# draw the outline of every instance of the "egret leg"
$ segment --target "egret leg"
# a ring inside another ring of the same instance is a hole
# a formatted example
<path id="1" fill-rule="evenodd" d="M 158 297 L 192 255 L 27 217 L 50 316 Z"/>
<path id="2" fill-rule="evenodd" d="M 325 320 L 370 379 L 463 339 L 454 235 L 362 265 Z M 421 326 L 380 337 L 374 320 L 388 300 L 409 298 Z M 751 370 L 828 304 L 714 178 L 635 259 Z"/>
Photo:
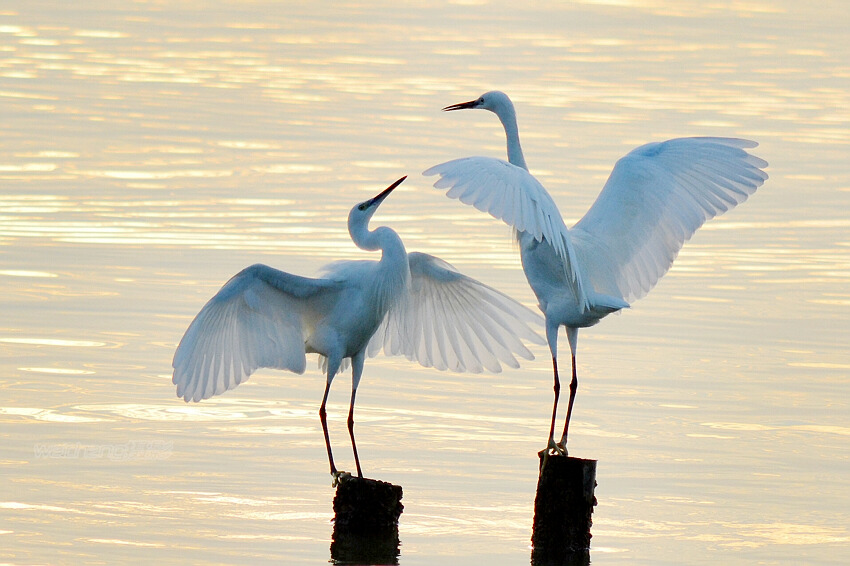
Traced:
<path id="1" fill-rule="evenodd" d="M 353 389 L 351 395 L 350 408 L 348 418 L 348 428 L 353 450 L 358 476 L 363 478 L 354 434 L 354 416 L 353 418 L 356 389 Z"/>
<path id="2" fill-rule="evenodd" d="M 351 357 L 352 367 L 352 388 L 349 413 L 348 418 L 348 428 L 353 450 L 358 476 L 363 478 L 354 433 L 354 409 L 356 392 L 361 378 L 365 359 L 365 351 L 362 351 Z"/>
<path id="3" fill-rule="evenodd" d="M 330 378 L 327 382 L 322 402 L 319 410 L 319 414 L 322 425 L 330 466 L 330 473 L 336 478 L 339 474 L 335 466 L 332 453 L 327 424 L 326 413 L 326 405 L 331 383 Z"/>
<path id="4" fill-rule="evenodd" d="M 548 317 L 546 320 L 546 335 L 552 358 L 553 364 L 554 386 L 554 400 L 548 442 L 544 454 L 544 465 L 550 451 L 561 453 L 561 448 L 554 442 L 554 430 L 560 391 L 560 384 L 557 360 L 557 348 L 559 325 Z"/>
<path id="5" fill-rule="evenodd" d="M 576 362 L 574 354 L 572 357 L 572 378 L 570 384 L 570 393 L 567 412 L 565 425 L 562 437 L 558 445 L 562 449 L 564 454 L 567 454 L 567 445 L 569 425 L 575 397 L 578 385 L 576 373 Z"/>
<path id="6" fill-rule="evenodd" d="M 564 455 L 567 456 L 567 440 L 570 421 L 575 397 L 578 385 L 576 373 L 576 352 L 577 346 L 578 328 L 574 328 L 567 326 L 566 329 L 571 352 L 572 372 L 572 376 L 570 384 L 570 393 L 564 430 L 560 441 L 557 445 L 557 450 Z"/>
<path id="7" fill-rule="evenodd" d="M 554 430 L 559 399 L 560 387 L 560 383 L 557 365 L 557 358 L 553 356 L 554 384 L 554 398 L 550 428 L 547 449 L 547 450 L 552 449 L 558 450 L 554 440 Z"/>

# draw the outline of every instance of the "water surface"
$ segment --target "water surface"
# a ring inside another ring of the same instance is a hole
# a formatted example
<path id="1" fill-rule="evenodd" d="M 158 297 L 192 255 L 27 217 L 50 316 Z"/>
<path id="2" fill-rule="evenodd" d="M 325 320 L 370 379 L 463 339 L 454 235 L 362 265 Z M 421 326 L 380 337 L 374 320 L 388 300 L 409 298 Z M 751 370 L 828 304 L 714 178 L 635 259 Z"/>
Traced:
<path id="1" fill-rule="evenodd" d="M 505 2 L 323 4 L 160 2 L 6 2 L 0 10 L 0 306 L 0 561 L 15 564 L 208 564 L 327 563 L 333 500 L 317 411 L 324 381 L 312 361 L 304 376 L 264 370 L 227 395 L 189 406 L 173 396 L 170 358 L 190 319 L 223 282 L 254 261 L 308 275 L 332 259 L 373 257 L 352 245 L 344 224 L 348 209 L 405 173 L 411 176 L 374 218 L 400 232 L 410 250 L 426 251 L 532 305 L 507 227 L 438 193 L 418 173 L 431 165 L 464 155 L 504 156 L 504 137 L 495 116 L 479 112 L 439 113 L 440 108 L 498 87 L 515 100 L 527 160 L 572 224 L 592 203 L 617 158 L 641 143 L 686 135 L 739 136 L 758 140 L 772 178 L 747 204 L 701 229 L 651 295 L 580 335 L 580 386 L 571 438 L 572 454 L 599 460 L 592 560 L 594 564 L 843 564 L 850 561 L 850 411 L 848 407 L 850 284 L 850 46 L 845 39 L 850 10 L 838 0 L 807 8 L 798 2 L 673 2 L 638 0 L 521 7 Z M 358 443 L 366 474 L 404 486 L 400 564 L 527 563 L 538 451 L 544 443 L 552 394 L 546 348 L 535 348 L 536 360 L 496 376 L 441 373 L 383 356 L 368 361 L 358 396 Z M 349 380 L 340 375 L 329 401 L 331 431 L 340 467 L 354 467 L 345 439 Z"/>

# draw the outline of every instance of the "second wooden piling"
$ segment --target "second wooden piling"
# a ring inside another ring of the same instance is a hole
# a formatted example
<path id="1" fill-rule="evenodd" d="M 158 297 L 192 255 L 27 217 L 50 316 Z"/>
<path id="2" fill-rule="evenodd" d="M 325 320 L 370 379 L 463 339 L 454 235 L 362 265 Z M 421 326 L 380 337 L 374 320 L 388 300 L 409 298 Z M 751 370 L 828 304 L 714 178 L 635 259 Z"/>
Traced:
<path id="1" fill-rule="evenodd" d="M 597 504 L 594 492 L 596 485 L 596 461 L 557 455 L 545 456 L 540 452 L 540 473 L 535 501 L 535 508 L 532 538 L 532 564 L 581 564 L 589 562 L 589 554 L 593 507 Z"/>

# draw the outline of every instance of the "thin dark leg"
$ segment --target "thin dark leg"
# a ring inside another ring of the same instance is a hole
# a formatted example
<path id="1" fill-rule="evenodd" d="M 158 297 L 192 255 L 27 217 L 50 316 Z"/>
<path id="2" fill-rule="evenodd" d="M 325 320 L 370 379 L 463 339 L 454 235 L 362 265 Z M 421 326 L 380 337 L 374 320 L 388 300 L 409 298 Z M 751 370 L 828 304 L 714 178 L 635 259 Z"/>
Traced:
<path id="1" fill-rule="evenodd" d="M 329 437 L 326 416 L 326 401 L 328 397 L 331 382 L 328 380 L 324 393 L 323 399 L 319 410 L 319 414 L 323 429 L 326 446 L 330 465 L 331 474 L 335 475 L 338 473 L 334 463 Z"/>
<path id="2" fill-rule="evenodd" d="M 572 378 L 570 384 L 570 393 L 567 413 L 565 425 L 560 444 L 561 447 L 566 451 L 567 440 L 570 421 L 572 411 L 575 397 L 578 385 L 576 373 L 576 365 L 575 356 L 572 356 Z"/>
<path id="3" fill-rule="evenodd" d="M 560 389 L 559 372 L 558 374 L 557 360 L 556 356 L 553 356 L 554 382 L 554 399 L 549 436 L 547 447 L 547 451 L 551 448 L 555 448 L 554 437 L 554 432 Z"/>
<path id="4" fill-rule="evenodd" d="M 351 396 L 350 408 L 348 418 L 348 428 L 352 444 L 353 450 L 357 471 L 359 477 L 363 477 L 354 435 L 354 416 L 353 418 L 356 390 L 353 388 Z"/>

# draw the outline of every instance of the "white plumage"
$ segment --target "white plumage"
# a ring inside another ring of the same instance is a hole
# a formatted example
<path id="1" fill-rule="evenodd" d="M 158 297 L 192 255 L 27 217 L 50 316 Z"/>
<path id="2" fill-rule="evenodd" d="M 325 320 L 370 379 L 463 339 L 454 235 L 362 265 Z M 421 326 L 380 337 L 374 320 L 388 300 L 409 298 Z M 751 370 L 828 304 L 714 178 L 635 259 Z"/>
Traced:
<path id="1" fill-rule="evenodd" d="M 399 236 L 387 226 L 369 231 L 368 222 L 382 201 L 405 178 L 401 179 L 377 196 L 354 207 L 349 214 L 348 225 L 353 242 L 364 250 L 384 252 L 380 261 L 338 261 L 325 267 L 322 278 L 301 277 L 259 264 L 248 267 L 229 280 L 195 317 L 177 348 L 173 362 L 173 383 L 177 385 L 177 395 L 187 401 L 199 401 L 235 388 L 261 366 L 304 373 L 307 353 L 317 353 L 328 378 L 320 412 L 332 475 L 337 476 L 327 431 L 325 406 L 332 379 L 350 361 L 352 368 L 352 390 L 348 424 L 358 472 L 362 476 L 353 431 L 353 406 L 366 355 L 374 356 L 381 350 L 390 355 L 403 355 L 427 367 L 457 371 L 500 371 L 502 364 L 518 368 L 517 358 L 534 359 L 522 340 L 543 344 L 543 339 L 529 326 L 540 322 L 539 315 L 498 291 L 460 273 L 441 259 L 422 253 L 407 253 Z"/>
<path id="2" fill-rule="evenodd" d="M 472 101 L 450 106 L 443 110 L 475 108 L 493 111 L 505 127 L 509 162 L 487 157 L 470 157 L 447 162 L 425 170 L 424 175 L 440 175 L 434 186 L 447 191 L 447 195 L 488 213 L 514 227 L 519 242 L 524 271 L 545 315 L 547 339 L 553 359 L 555 394 L 548 448 L 566 454 L 567 433 L 577 384 L 575 364 L 578 328 L 591 326 L 608 314 L 629 306 L 628 302 L 643 297 L 669 269 L 682 246 L 705 221 L 744 202 L 767 178 L 765 161 L 745 151 L 757 145 L 754 141 L 726 138 L 682 138 L 640 146 L 619 160 L 594 204 L 572 229 L 566 228 L 558 208 L 544 187 L 528 171 L 520 144 L 514 106 L 506 94 L 493 90 Z M 560 443 L 553 440 L 558 399 L 557 340 L 559 326 L 566 327 L 572 355 L 572 377 L 566 423 Z"/>
<path id="3" fill-rule="evenodd" d="M 368 355 L 375 355 L 381 348 L 389 355 L 402 355 L 427 367 L 453 371 L 479 373 L 483 371 L 501 372 L 501 363 L 516 369 L 520 366 L 514 355 L 533 360 L 533 354 L 524 346 L 522 339 L 542 345 L 545 341 L 528 326 L 542 322 L 539 315 L 517 303 L 509 297 L 457 271 L 449 263 L 428 254 L 411 252 L 408 256 L 411 279 L 409 298 L 400 308 L 391 309 L 369 344 Z"/>
<path id="4" fill-rule="evenodd" d="M 448 189 L 446 194 L 504 221 L 518 232 L 530 234 L 538 243 L 544 239 L 553 247 L 556 254 L 562 260 L 560 264 L 578 302 L 588 308 L 589 304 L 576 270 L 577 261 L 575 249 L 571 242 L 569 232 L 553 199 L 539 181 L 522 168 L 498 159 L 483 157 L 469 157 L 448 162 L 428 169 L 423 175 L 439 174 L 441 178 L 433 185 L 437 188 Z"/>

